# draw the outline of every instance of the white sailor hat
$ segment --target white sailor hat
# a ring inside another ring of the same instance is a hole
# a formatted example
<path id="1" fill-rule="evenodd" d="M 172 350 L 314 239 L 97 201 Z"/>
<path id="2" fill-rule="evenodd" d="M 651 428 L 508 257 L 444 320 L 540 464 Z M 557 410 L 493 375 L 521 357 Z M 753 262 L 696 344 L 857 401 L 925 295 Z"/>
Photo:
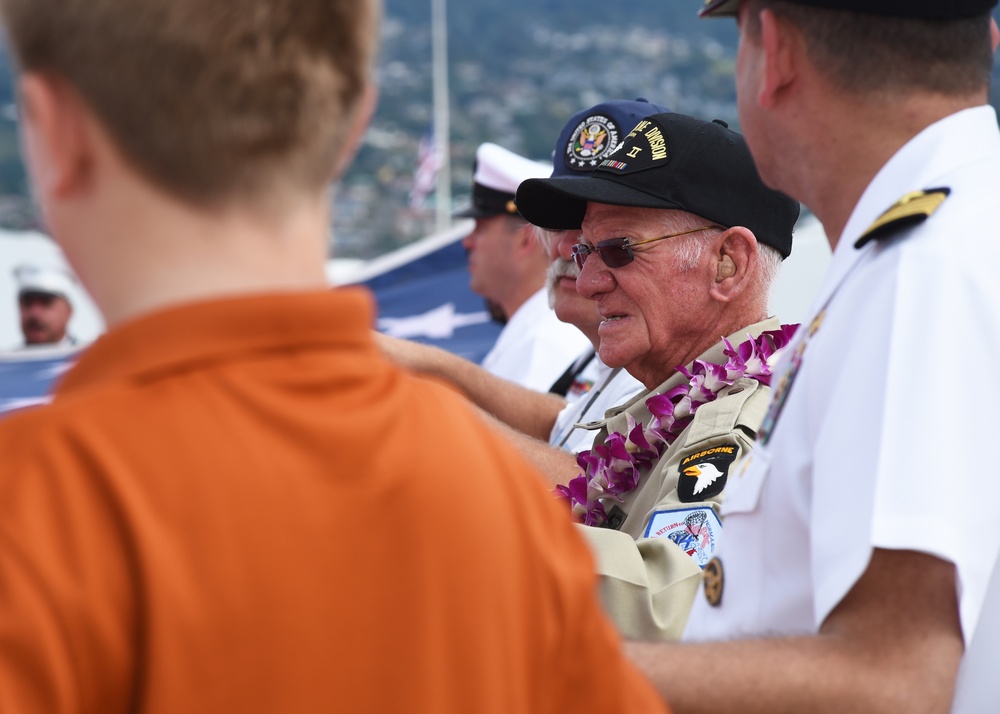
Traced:
<path id="1" fill-rule="evenodd" d="M 472 206 L 453 215 L 457 217 L 484 218 L 502 214 L 517 215 L 517 209 L 514 199 L 518 185 L 526 179 L 548 177 L 552 171 L 552 164 L 531 161 L 493 143 L 484 143 L 477 149 L 474 170 L 472 197 Z"/>
<path id="2" fill-rule="evenodd" d="M 30 265 L 21 265 L 14 269 L 14 275 L 18 285 L 19 295 L 30 294 L 39 294 L 54 295 L 69 300 L 72 292 L 73 278 L 64 270 L 54 267 L 45 267 Z"/>

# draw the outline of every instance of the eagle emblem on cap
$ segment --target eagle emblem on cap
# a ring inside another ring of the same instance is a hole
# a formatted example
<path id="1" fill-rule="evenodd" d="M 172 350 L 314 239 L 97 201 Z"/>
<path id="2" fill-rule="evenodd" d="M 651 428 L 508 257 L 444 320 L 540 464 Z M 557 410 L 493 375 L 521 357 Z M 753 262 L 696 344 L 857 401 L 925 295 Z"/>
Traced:
<path id="1" fill-rule="evenodd" d="M 596 114 L 587 117 L 577 125 L 571 134 L 566 149 L 566 162 L 569 167 L 578 171 L 590 171 L 600 163 L 601 159 L 613 152 L 619 145 L 619 129 L 613 120 L 604 115 Z"/>

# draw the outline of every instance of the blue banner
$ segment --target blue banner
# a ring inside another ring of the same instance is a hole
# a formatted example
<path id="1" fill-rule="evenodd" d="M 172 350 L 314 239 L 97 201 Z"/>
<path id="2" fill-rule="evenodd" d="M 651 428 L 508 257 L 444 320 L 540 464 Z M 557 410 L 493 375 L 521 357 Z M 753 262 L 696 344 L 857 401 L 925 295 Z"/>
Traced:
<path id="1" fill-rule="evenodd" d="M 0 417 L 15 410 L 48 402 L 52 388 L 59 377 L 73 365 L 82 348 L 45 348 L 41 347 L 0 354 Z"/>
<path id="2" fill-rule="evenodd" d="M 460 242 L 472 227 L 468 221 L 446 233 L 428 238 L 370 262 L 355 281 L 373 290 L 378 307 L 378 329 L 382 332 L 394 336 L 434 345 L 478 363 L 492 347 L 501 329 L 501 325 L 492 320 L 483 299 L 470 290 L 466 251 Z"/>

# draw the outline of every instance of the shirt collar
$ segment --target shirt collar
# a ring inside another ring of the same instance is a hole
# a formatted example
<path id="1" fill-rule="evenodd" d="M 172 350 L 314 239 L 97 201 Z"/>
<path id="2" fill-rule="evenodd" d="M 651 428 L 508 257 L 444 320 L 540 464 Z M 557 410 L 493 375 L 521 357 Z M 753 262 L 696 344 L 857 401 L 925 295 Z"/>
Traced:
<path id="1" fill-rule="evenodd" d="M 101 337 L 83 353 L 77 364 L 64 378 L 56 390 L 56 399 L 110 381 L 149 378 L 212 361 L 222 361 L 251 352 L 313 347 L 375 348 L 371 335 L 374 313 L 371 296 L 362 289 L 349 288 L 336 290 L 302 293 L 279 293 L 227 298 L 172 307 L 143 316 L 115 328 Z"/>
<path id="2" fill-rule="evenodd" d="M 813 301 L 810 315 L 815 316 L 828 302 L 846 277 L 860 261 L 874 249 L 874 243 L 869 243 L 861 249 L 855 248 L 854 243 L 886 210 L 907 193 L 947 185 L 947 175 L 959 167 L 994 156 L 1000 151 L 996 112 L 991 106 L 981 106 L 960 111 L 931 124 L 900 148 L 878 172 L 866 188 L 851 214 L 838 241 L 822 286 Z M 801 332 L 796 341 L 803 339 Z"/>

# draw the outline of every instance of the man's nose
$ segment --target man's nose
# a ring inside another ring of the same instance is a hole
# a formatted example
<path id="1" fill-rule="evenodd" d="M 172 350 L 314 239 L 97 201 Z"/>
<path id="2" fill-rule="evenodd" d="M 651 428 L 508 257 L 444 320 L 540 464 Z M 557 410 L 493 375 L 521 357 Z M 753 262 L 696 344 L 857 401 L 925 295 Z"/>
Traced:
<path id="1" fill-rule="evenodd" d="M 586 298 L 592 299 L 601 294 L 611 291 L 616 285 L 612 272 L 604 263 L 596 253 L 590 253 L 586 259 L 576 282 L 577 293 Z"/>

